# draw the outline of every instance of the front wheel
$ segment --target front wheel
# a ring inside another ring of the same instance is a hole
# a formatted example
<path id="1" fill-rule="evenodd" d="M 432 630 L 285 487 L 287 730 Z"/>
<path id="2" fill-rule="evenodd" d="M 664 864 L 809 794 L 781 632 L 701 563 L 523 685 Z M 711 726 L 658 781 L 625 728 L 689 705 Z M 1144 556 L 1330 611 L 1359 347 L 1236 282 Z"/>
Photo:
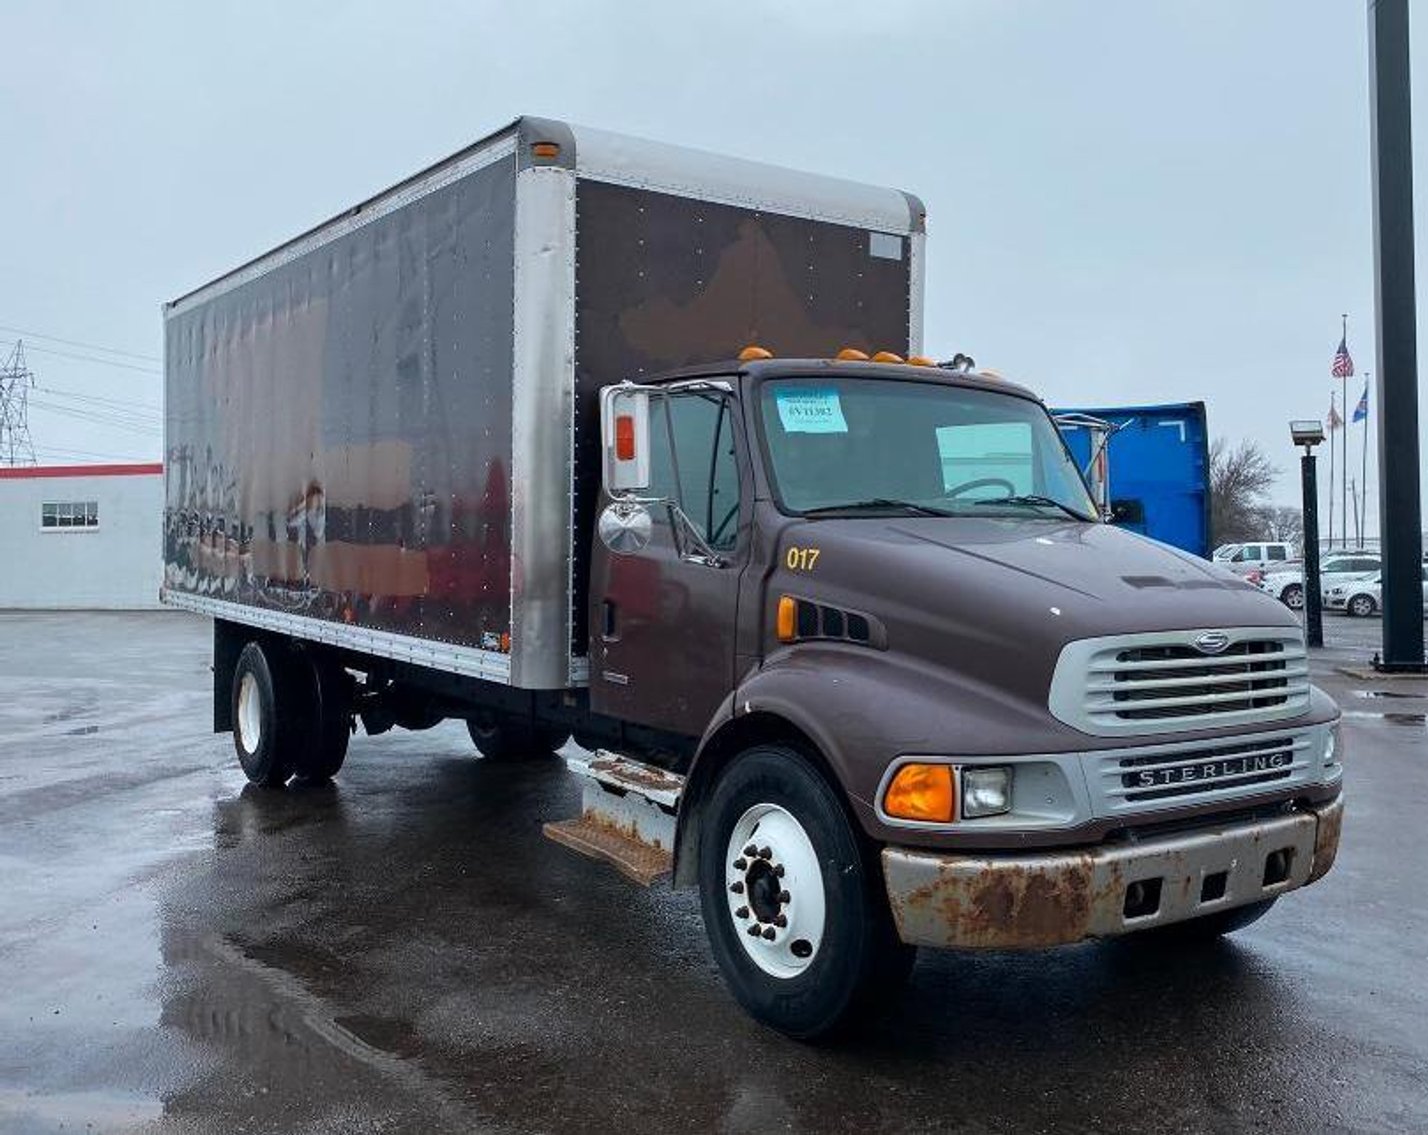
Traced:
<path id="1" fill-rule="evenodd" d="M 1376 608 L 1375 602 L 1371 596 L 1366 594 L 1360 594 L 1352 597 L 1349 601 L 1346 608 L 1349 614 L 1358 617 L 1368 617 L 1372 615 Z"/>
<path id="2" fill-rule="evenodd" d="M 1305 604 L 1304 591 L 1302 586 L 1298 584 L 1289 584 L 1282 592 L 1280 597 L 1282 602 L 1289 608 L 1293 610 L 1301 610 Z"/>
<path id="3" fill-rule="evenodd" d="M 736 999 L 756 1019 L 794 1038 L 813 1039 L 828 1034 L 906 979 L 916 952 L 898 941 L 886 903 L 875 853 L 864 848 L 832 787 L 803 755 L 782 746 L 757 746 L 738 756 L 722 775 L 707 804 L 699 855 L 701 903 L 706 930 L 717 962 Z"/>

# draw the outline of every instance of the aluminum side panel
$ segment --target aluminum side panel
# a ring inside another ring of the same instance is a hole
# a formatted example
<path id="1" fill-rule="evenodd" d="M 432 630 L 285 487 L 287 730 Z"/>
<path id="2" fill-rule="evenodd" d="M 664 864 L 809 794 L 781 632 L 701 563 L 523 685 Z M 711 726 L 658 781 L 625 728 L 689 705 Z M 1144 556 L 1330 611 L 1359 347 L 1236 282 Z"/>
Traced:
<path id="1" fill-rule="evenodd" d="M 280 258 L 267 270 L 171 310 L 166 325 L 166 432 L 165 585 L 168 590 L 373 631 L 489 651 L 510 628 L 511 432 L 515 162 L 486 163 L 331 238 Z"/>
<path id="2" fill-rule="evenodd" d="M 573 607 L 572 584 L 572 445 L 575 356 L 575 176 L 557 165 L 523 168 L 516 180 L 515 266 L 515 326 L 513 346 L 512 437 L 511 683 L 524 688 L 557 689 L 577 684 L 571 670 Z"/>

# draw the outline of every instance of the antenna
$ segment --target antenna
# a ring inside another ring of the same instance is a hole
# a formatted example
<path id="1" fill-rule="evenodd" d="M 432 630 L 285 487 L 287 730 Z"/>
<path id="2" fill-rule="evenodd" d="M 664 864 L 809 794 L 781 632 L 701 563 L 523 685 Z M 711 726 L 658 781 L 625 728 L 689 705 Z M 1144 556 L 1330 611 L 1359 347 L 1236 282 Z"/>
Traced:
<path id="1" fill-rule="evenodd" d="M 0 466 L 37 465 L 36 458 L 28 423 L 28 392 L 35 384 L 34 374 L 28 369 L 22 341 L 17 341 L 5 363 L 0 368 Z"/>

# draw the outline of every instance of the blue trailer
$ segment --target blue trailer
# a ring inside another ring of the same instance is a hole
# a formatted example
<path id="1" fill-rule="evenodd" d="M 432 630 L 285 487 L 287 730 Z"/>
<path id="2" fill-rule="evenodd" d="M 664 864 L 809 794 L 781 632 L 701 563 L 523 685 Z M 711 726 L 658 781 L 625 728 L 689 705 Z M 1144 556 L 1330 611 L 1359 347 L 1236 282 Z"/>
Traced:
<path id="1" fill-rule="evenodd" d="M 1086 474 L 1098 502 L 1108 509 L 1113 523 L 1206 558 L 1210 557 L 1210 467 L 1204 402 L 1153 406 L 1053 410 L 1071 451 Z"/>

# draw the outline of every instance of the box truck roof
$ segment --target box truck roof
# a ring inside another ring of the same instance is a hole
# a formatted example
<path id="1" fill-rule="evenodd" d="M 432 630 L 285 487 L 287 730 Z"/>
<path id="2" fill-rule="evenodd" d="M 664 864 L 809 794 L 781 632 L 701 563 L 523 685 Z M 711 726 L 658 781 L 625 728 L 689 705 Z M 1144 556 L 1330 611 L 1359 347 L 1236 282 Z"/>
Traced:
<path id="1" fill-rule="evenodd" d="M 165 305 L 166 314 L 214 297 L 375 220 L 486 165 L 511 157 L 520 169 L 532 165 L 556 165 L 573 169 L 578 178 L 795 217 L 804 217 L 896 235 L 924 232 L 926 212 L 919 198 L 909 193 L 548 119 L 525 116 Z"/>

